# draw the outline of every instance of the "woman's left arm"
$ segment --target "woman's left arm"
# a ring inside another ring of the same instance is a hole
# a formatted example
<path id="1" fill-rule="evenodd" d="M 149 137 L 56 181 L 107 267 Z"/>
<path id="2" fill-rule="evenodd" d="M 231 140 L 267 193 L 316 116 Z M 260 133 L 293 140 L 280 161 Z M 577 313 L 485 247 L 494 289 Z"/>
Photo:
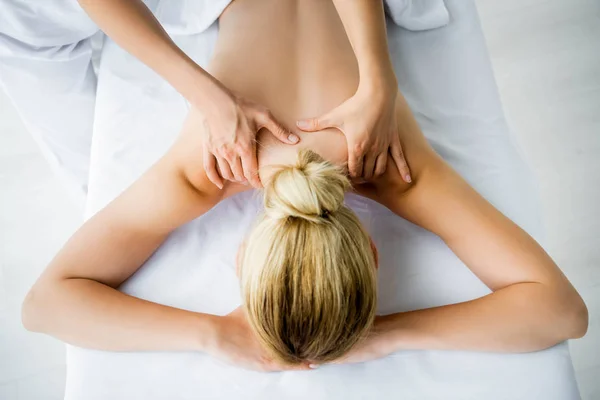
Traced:
<path id="1" fill-rule="evenodd" d="M 424 158 L 429 164 L 416 180 L 415 186 L 396 199 L 388 198 L 389 207 L 399 215 L 437 234 L 477 277 L 493 291 L 489 294 L 474 300 L 433 308 L 399 313 L 381 317 L 377 327 L 384 332 L 383 346 L 391 345 L 393 350 L 412 349 L 467 350 L 502 352 L 533 352 L 553 346 L 565 340 L 582 337 L 587 329 L 588 320 L 587 309 L 581 297 L 551 258 L 534 239 L 482 197 L 449 166 L 436 155 Z"/>
<path id="2" fill-rule="evenodd" d="M 394 108 L 399 89 L 388 49 L 383 1 L 369 0 L 333 0 L 358 62 L 360 81 L 355 95 L 333 110 L 317 118 L 298 121 L 297 125 L 300 129 L 313 132 L 327 128 L 337 128 L 346 135 L 348 146 L 348 169 L 352 177 L 368 180 L 381 176 L 385 172 L 389 152 L 404 180 L 410 182 L 410 172 L 405 160 L 397 134 Z"/>
<path id="3" fill-rule="evenodd" d="M 381 179 L 357 189 L 362 194 L 379 202 L 400 216 L 438 235 L 478 278 L 492 290 L 491 294 L 466 302 L 378 317 L 372 336 L 349 354 L 345 361 L 354 362 L 376 358 L 404 349 L 427 349 L 508 352 L 527 352 L 541 350 L 566 340 L 583 336 L 587 329 L 588 320 L 587 309 L 582 299 L 551 258 L 535 240 L 483 198 L 434 152 L 427 142 L 407 107 L 399 105 L 399 121 L 406 125 L 403 132 L 412 132 L 401 138 L 413 173 L 414 181 L 410 186 L 404 183 L 393 168 L 389 168 Z"/>

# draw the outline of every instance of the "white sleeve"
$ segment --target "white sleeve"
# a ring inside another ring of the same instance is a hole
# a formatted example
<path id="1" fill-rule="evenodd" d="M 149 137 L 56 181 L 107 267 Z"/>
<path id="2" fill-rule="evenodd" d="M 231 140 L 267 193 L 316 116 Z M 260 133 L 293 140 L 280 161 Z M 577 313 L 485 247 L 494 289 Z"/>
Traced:
<path id="1" fill-rule="evenodd" d="M 86 39 L 69 45 L 49 47 L 40 47 L 28 45 L 10 37 L 0 34 L 0 86 L 8 96 L 15 107 L 25 126 L 35 139 L 45 157 L 72 196 L 75 202 L 82 210 L 86 199 L 96 92 L 96 79 L 91 60 L 92 56 L 91 39 Z"/>
<path id="2" fill-rule="evenodd" d="M 434 29 L 447 25 L 450 19 L 449 13 L 443 0 L 386 0 L 386 11 L 393 21 L 398 25 L 406 29 L 414 31 L 418 31 Z"/>

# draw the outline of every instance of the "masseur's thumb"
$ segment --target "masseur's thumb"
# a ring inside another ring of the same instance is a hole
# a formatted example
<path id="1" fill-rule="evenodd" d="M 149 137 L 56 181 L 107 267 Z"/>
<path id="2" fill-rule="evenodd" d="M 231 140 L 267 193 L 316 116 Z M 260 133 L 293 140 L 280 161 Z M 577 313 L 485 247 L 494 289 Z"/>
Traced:
<path id="1" fill-rule="evenodd" d="M 267 129 L 277 138 L 282 142 L 290 144 L 295 144 L 299 142 L 299 138 L 296 134 L 291 133 L 286 129 L 278 122 L 271 116 L 269 118 L 262 122 L 261 127 L 265 127 Z"/>
<path id="2" fill-rule="evenodd" d="M 299 129 L 304 131 L 313 132 L 325 129 L 330 128 L 336 127 L 336 125 L 333 121 L 333 118 L 329 115 L 324 115 L 317 118 L 312 118 L 300 120 L 297 121 L 296 124 Z"/>

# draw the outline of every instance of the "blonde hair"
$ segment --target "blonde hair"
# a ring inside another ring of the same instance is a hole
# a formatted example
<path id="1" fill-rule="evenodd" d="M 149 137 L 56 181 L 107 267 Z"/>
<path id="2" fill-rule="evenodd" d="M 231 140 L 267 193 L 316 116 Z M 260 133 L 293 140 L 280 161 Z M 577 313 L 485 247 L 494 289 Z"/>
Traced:
<path id="1" fill-rule="evenodd" d="M 277 360 L 293 364 L 303 362 L 327 362 L 341 357 L 369 332 L 374 320 L 376 311 L 376 263 L 369 236 L 362 226 L 356 214 L 343 204 L 345 192 L 349 189 L 350 183 L 341 169 L 324 160 L 313 151 L 300 151 L 296 165 L 277 166 L 264 191 L 264 214 L 259 217 L 247 239 L 240 270 L 241 287 L 249 322 L 261 342 Z"/>

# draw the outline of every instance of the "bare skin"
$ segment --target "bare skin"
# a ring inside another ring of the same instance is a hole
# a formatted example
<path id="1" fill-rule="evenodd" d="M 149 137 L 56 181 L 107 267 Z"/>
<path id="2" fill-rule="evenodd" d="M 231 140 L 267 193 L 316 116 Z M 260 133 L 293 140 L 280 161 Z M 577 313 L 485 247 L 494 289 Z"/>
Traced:
<path id="1" fill-rule="evenodd" d="M 84 224 L 53 260 L 28 294 L 23 307 L 23 322 L 28 329 L 43 332 L 75 345 L 110 350 L 199 350 L 248 368 L 271 370 L 308 367 L 278 365 L 253 340 L 241 308 L 223 317 L 184 311 L 138 299 L 119 292 L 116 288 L 138 270 L 174 229 L 204 213 L 225 198 L 250 187 L 228 182 L 221 191 L 206 176 L 202 154 L 202 135 L 197 135 L 198 117 L 192 109 L 177 142 L 152 168 L 103 210 Z M 402 217 L 437 234 L 494 293 L 469 302 L 379 317 L 373 335 L 339 362 L 355 362 L 380 357 L 402 349 L 454 349 L 507 352 L 523 352 L 543 349 L 570 338 L 582 337 L 587 328 L 587 310 L 581 298 L 544 250 L 528 235 L 481 197 L 430 148 L 402 96 L 396 98 L 396 119 L 400 141 L 408 159 L 413 183 L 406 183 L 388 156 L 386 173 L 370 183 L 354 186 L 358 193 L 374 199 Z M 222 15 L 220 36 L 210 72 L 232 89 L 270 108 L 277 118 L 289 124 L 304 116 L 321 114 L 350 98 L 358 86 L 358 66 L 333 5 L 323 1 L 288 2 L 271 0 L 237 1 Z M 259 136 L 259 166 L 294 162 L 297 150 L 307 146 L 336 164 L 347 162 L 346 137 L 334 128 L 316 133 L 302 133 L 299 146 L 286 146 L 262 132 Z M 268 181 L 268 173 L 260 177 Z"/>
<path id="2" fill-rule="evenodd" d="M 256 2 L 244 0 L 237 0 L 228 7 L 220 18 L 220 31 L 215 53 L 208 69 L 211 74 L 232 90 L 253 101 L 264 105 L 280 120 L 302 139 L 297 146 L 280 146 L 263 130 L 258 134 L 259 148 L 259 166 L 282 162 L 290 162 L 301 148 L 311 148 L 326 158 L 342 162 L 347 161 L 347 149 L 345 137 L 339 130 L 331 128 L 319 131 L 317 135 L 303 132 L 295 127 L 295 121 L 304 116 L 318 115 L 334 108 L 353 96 L 359 84 L 359 68 L 350 43 L 333 4 L 328 1 L 289 2 L 269 0 Z M 267 21 L 269 29 L 260 29 Z M 199 127 L 196 123 L 190 121 L 190 127 Z"/>

